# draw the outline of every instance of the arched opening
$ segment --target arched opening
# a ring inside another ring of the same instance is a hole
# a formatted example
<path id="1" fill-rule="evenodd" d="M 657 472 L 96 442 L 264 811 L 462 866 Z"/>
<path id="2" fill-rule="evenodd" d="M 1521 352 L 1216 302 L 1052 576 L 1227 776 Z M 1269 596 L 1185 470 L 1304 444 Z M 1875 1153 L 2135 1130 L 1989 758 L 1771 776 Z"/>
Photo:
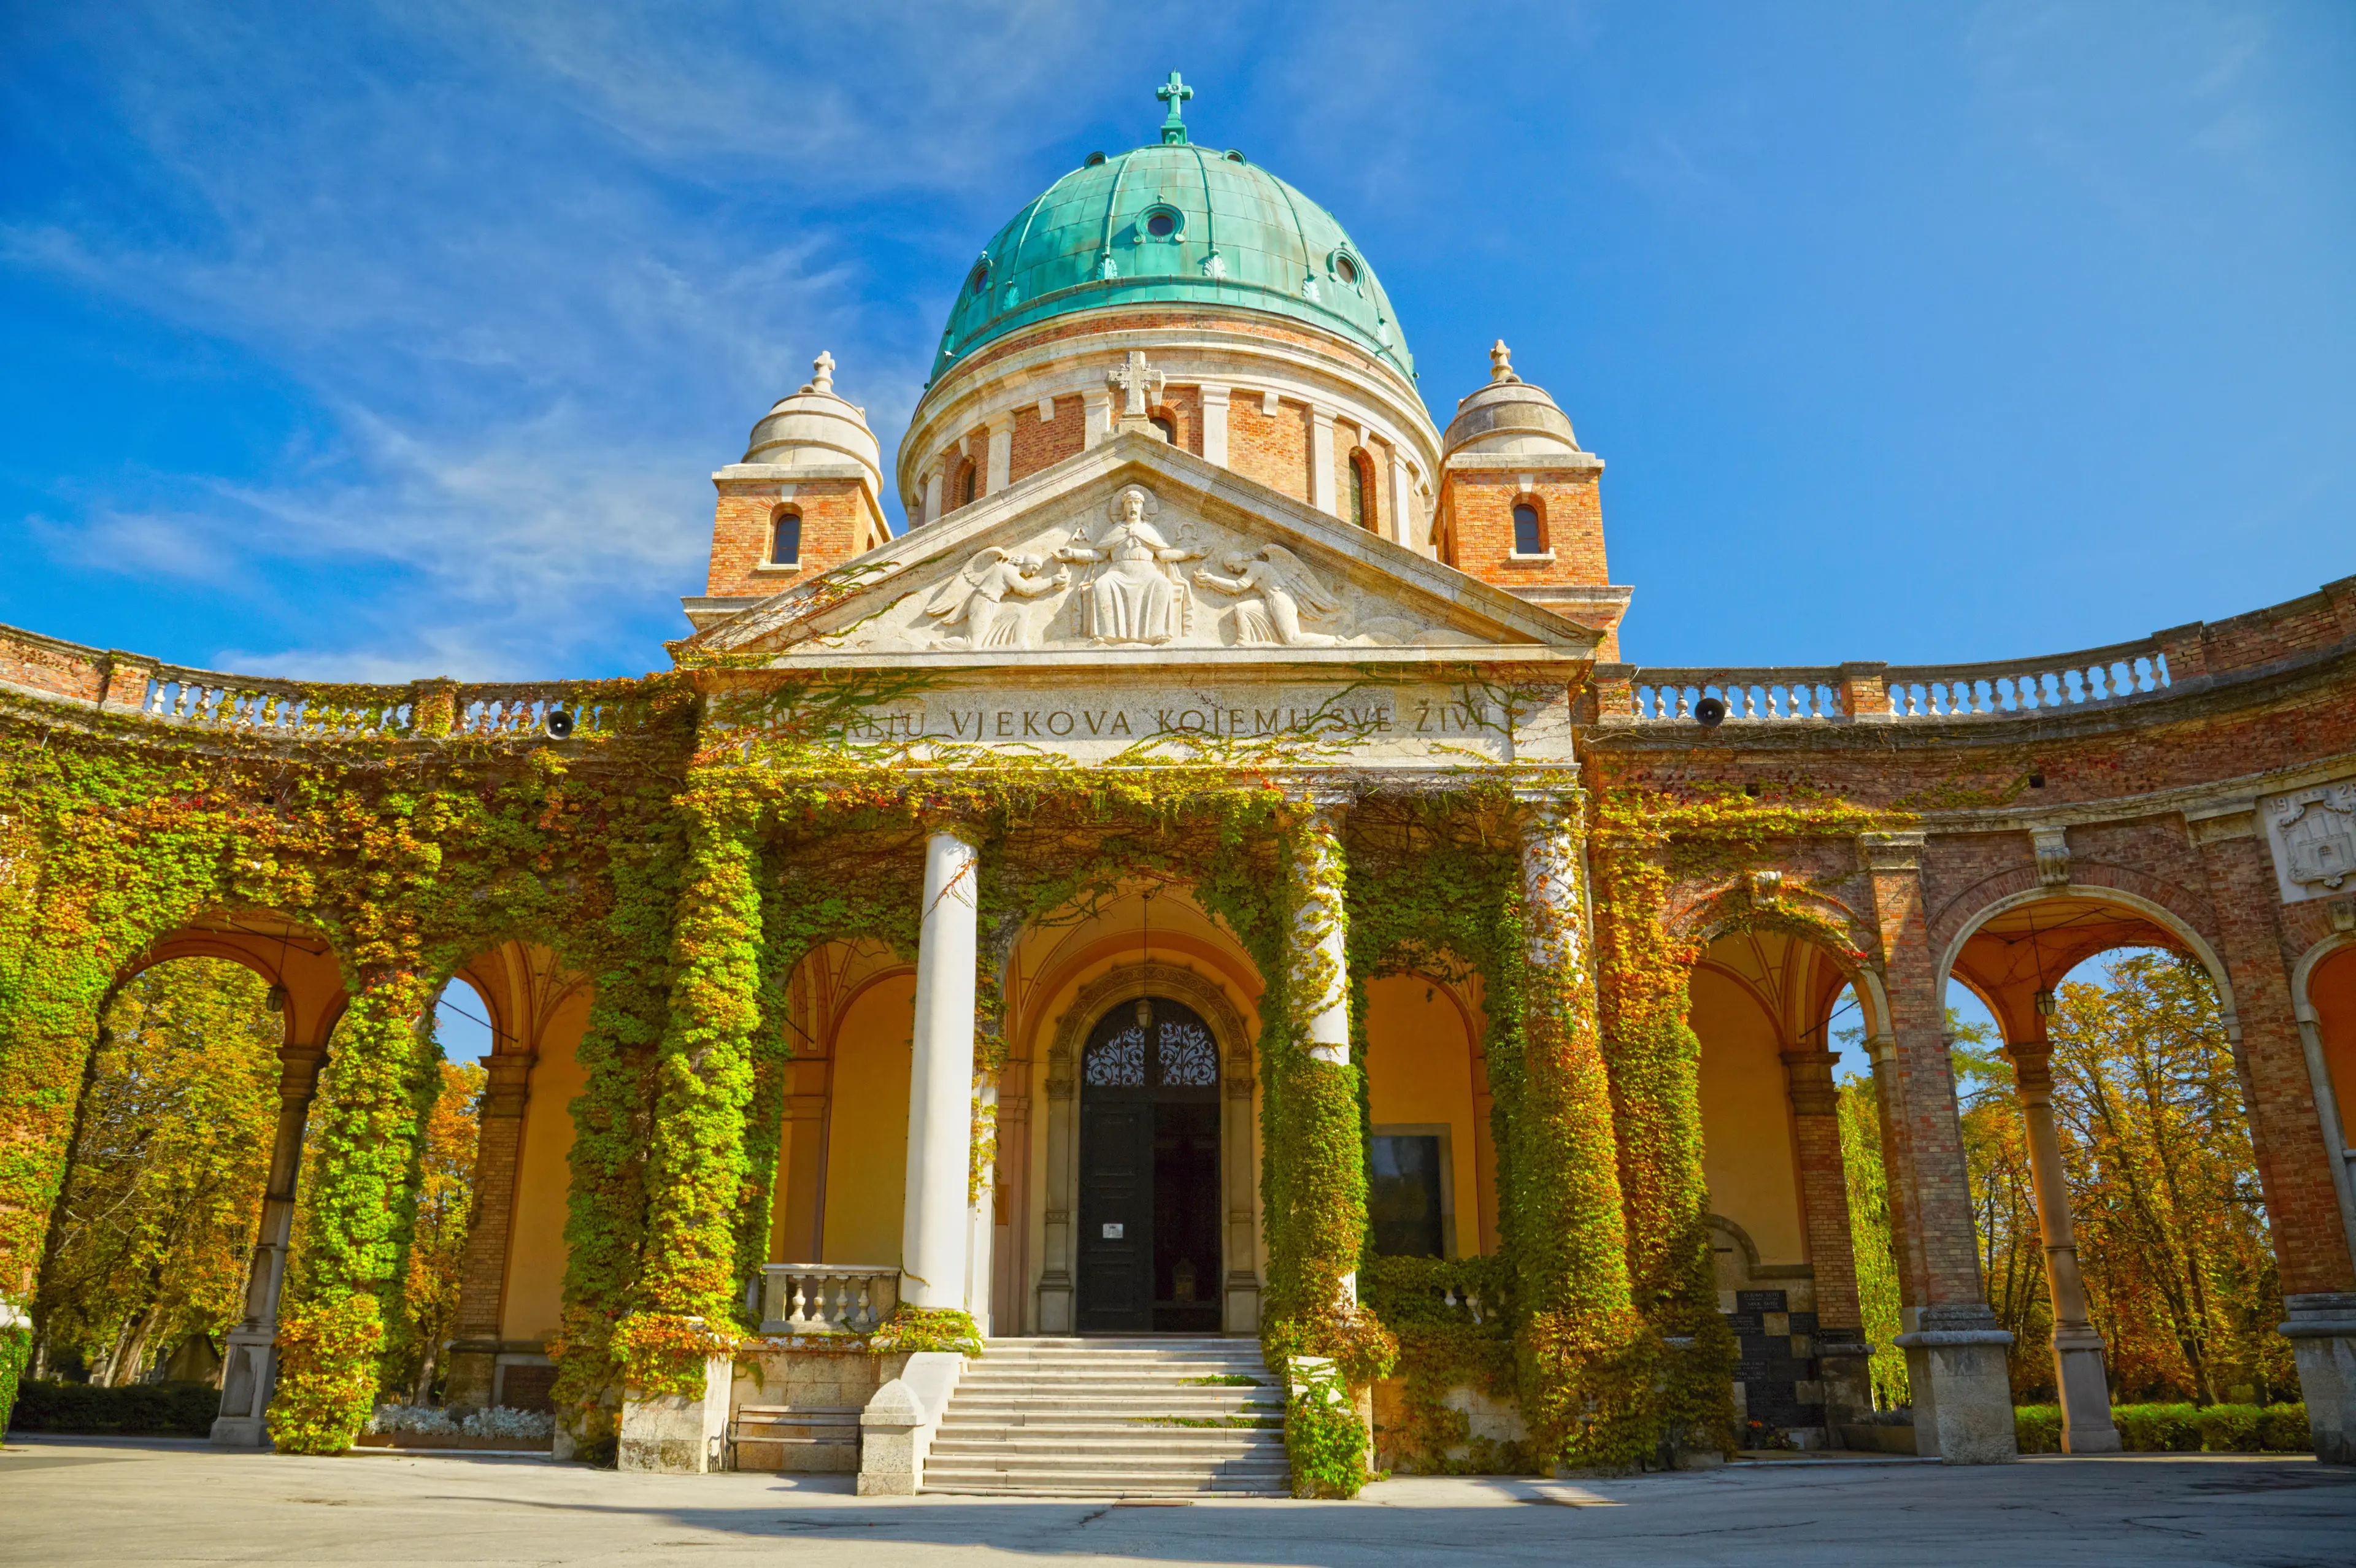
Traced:
<path id="1" fill-rule="evenodd" d="M 828 1264 L 898 1267 L 902 1259 L 916 978 L 913 971 L 895 966 L 869 978 L 846 1002 L 837 1019 L 829 1051 L 830 1064 L 819 1260 Z"/>
<path id="2" fill-rule="evenodd" d="M 1371 464 L 1364 449 L 1354 449 L 1348 455 L 1346 463 L 1346 482 L 1348 496 L 1348 519 L 1354 526 L 1372 531 L 1376 528 L 1376 514 L 1372 494 Z"/>
<path id="3" fill-rule="evenodd" d="M 961 507 L 972 504 L 977 496 L 978 467 L 970 457 L 961 460 L 957 472 L 952 492 L 954 507 Z"/>
<path id="4" fill-rule="evenodd" d="M 1368 1209 L 1374 1251 L 1379 1255 L 1467 1256 L 1494 1251 L 1494 1159 L 1488 1148 L 1488 1091 L 1472 1019 L 1452 987 L 1419 975 L 1398 975 L 1367 983 L 1365 1061 L 1370 1128 Z"/>
<path id="5" fill-rule="evenodd" d="M 153 965 L 123 982 L 106 1008 L 84 1078 L 63 1182 L 52 1213 L 32 1307 L 35 1328 L 29 1378 L 115 1387 L 145 1382 L 220 1383 L 227 1333 L 243 1317 L 248 1269 L 261 1220 L 279 1109 L 279 1048 L 285 1037 L 284 994 L 253 968 L 228 956 L 187 956 Z"/>
<path id="6" fill-rule="evenodd" d="M 803 519 L 798 510 L 790 508 L 779 508 L 773 517 L 769 534 L 767 565 L 777 567 L 798 567 Z"/>
<path id="7" fill-rule="evenodd" d="M 1215 1332 L 1222 1326 L 1216 1292 L 1221 1265 L 1219 1044 L 1199 1013 L 1170 997 L 1147 996 L 1112 1005 L 1091 1029 L 1080 1051 L 1077 1313 L 1082 1332 Z"/>
<path id="8" fill-rule="evenodd" d="M 2306 967 L 2304 1000 L 2313 1018 L 2323 1070 L 2321 1088 L 2329 1093 L 2325 1116 L 2328 1149 L 2340 1160 L 2344 1216 L 2356 1228 L 2356 1217 L 2346 1195 L 2356 1189 L 2356 938 L 2343 937 Z"/>
<path id="9" fill-rule="evenodd" d="M 2284 1316 L 2231 1028 L 2232 999 L 2212 954 L 2189 923 L 2159 905 L 2117 890 L 2067 887 L 2006 899 L 1965 927 L 1952 945 L 1950 973 L 1986 1006 L 1997 1036 L 1983 1048 L 1963 1038 L 1954 1055 L 1965 1150 L 1991 1305 L 2015 1338 L 2009 1368 L 2017 1403 L 2059 1408 L 2045 1420 L 2072 1452 L 2114 1451 L 2120 1442 L 2109 1412 L 2114 1400 L 2256 1403 L 2296 1395 L 2288 1345 L 2272 1331 Z"/>
<path id="10" fill-rule="evenodd" d="M 1874 1404 L 1866 1360 L 1864 1323 L 1831 1023 L 1856 976 L 1826 945 L 1791 930 L 1762 924 L 1721 934 L 1707 945 L 1690 977 L 1688 1020 L 1699 1045 L 1697 1081 L 1705 1173 L 1712 1212 L 1711 1244 L 1719 1304 L 1740 1344 L 1736 1412 L 1751 1446 L 1837 1446 L 1843 1425 L 1869 1415 Z"/>
<path id="11" fill-rule="evenodd" d="M 1535 496 L 1525 496 L 1516 499 L 1512 508 L 1514 534 L 1513 553 L 1523 556 L 1537 556 L 1547 553 L 1547 535 L 1542 503 Z"/>

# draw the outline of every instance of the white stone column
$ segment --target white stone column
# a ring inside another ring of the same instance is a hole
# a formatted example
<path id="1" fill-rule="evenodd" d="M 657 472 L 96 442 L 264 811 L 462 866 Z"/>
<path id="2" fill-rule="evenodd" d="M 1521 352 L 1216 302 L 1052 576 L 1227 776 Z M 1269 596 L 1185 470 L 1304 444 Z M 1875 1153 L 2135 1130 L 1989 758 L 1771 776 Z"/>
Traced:
<path id="1" fill-rule="evenodd" d="M 1102 443 L 1111 432 L 1113 401 L 1108 389 L 1091 388 L 1083 393 L 1084 413 L 1084 450 L 1088 450 Z"/>
<path id="2" fill-rule="evenodd" d="M 965 1307 L 978 934 L 978 854 L 966 831 L 943 827 L 927 837 L 915 1006 L 902 1263 L 902 1299 L 920 1307 Z"/>
<path id="3" fill-rule="evenodd" d="M 921 524 L 937 520 L 942 515 L 944 477 L 942 468 L 937 464 L 923 476 L 922 516 L 916 520 Z"/>
<path id="4" fill-rule="evenodd" d="M 1011 484 L 1012 439 L 1014 421 L 1012 412 L 992 418 L 988 424 L 989 434 L 983 488 L 984 494 L 995 494 Z"/>
<path id="5" fill-rule="evenodd" d="M 1230 389 L 1227 386 L 1205 384 L 1199 389 L 1202 415 L 1202 453 L 1205 460 L 1223 467 L 1228 464 L 1228 419 Z"/>
<path id="6" fill-rule="evenodd" d="M 1311 453 L 1312 506 L 1338 517 L 1336 496 L 1336 465 L 1334 423 L 1336 410 L 1313 404 L 1311 410 L 1312 424 Z"/>
<path id="7" fill-rule="evenodd" d="M 2072 1454 L 2121 1453 L 2123 1443 L 2112 1419 L 2101 1335 L 2091 1325 L 2077 1253 L 2065 1171 L 2051 1103 L 2051 1041 L 2042 1040 L 2008 1046 L 2029 1144 L 2031 1175 L 2044 1250 L 2053 1320 L 2052 1349 L 2062 1421 L 2064 1451 Z"/>
<path id="8" fill-rule="evenodd" d="M 1398 445 L 1393 443 L 1389 474 L 1391 536 L 1395 542 L 1429 555 L 1432 551 L 1417 506 L 1413 473 Z"/>

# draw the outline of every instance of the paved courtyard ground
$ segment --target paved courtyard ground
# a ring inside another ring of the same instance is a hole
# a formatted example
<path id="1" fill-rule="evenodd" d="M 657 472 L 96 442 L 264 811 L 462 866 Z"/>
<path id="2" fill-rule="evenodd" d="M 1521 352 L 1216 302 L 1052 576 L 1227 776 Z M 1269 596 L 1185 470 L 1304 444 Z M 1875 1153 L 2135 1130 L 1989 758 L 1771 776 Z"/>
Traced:
<path id="1" fill-rule="evenodd" d="M 2035 1460 L 2003 1467 L 1785 1463 L 1580 1485 L 1492 1479 L 1413 1478 L 1376 1484 L 1351 1504 L 1251 1499 L 1170 1507 L 950 1499 L 857 1499 L 844 1480 L 739 1475 L 691 1477 L 625 1476 L 528 1458 L 359 1456 L 327 1459 L 222 1453 L 194 1444 L 16 1438 L 0 1455 L 0 1563 L 14 1564 L 691 1564 L 701 1568 L 821 1562 L 829 1568 L 953 1563 L 1358 1564 L 1460 1563 L 1897 1565 L 2302 1564 L 2356 1564 L 2356 1472 L 2299 1460 L 2221 1456 Z"/>

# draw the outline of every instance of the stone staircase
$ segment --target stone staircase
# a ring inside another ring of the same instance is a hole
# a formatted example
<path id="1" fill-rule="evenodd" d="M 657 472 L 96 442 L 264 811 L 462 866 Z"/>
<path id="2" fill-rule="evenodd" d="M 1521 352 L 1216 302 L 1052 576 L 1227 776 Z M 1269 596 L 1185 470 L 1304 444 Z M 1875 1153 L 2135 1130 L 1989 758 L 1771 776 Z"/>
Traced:
<path id="1" fill-rule="evenodd" d="M 923 1471 L 926 1492 L 1080 1497 L 1154 1497 L 1199 1494 L 1284 1495 L 1290 1478 L 1280 1431 L 1283 1394 L 1263 1363 L 1257 1340 L 1232 1339 L 1157 1338 L 991 1339 L 984 1356 L 968 1365 L 945 1413 Z M 1250 1386 L 1213 1380 L 1252 1378 Z"/>

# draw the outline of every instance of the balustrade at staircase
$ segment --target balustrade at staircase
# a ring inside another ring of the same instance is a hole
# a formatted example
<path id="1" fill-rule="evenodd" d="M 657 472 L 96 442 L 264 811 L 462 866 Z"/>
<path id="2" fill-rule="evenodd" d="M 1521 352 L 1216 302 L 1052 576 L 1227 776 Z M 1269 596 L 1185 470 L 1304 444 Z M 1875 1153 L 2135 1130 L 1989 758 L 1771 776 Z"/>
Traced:
<path id="1" fill-rule="evenodd" d="M 924 1468 L 926 1492 L 1056 1496 L 1150 1497 L 1201 1494 L 1284 1495 L 1290 1482 L 1281 1433 L 1283 1392 L 1263 1362 L 1257 1340 L 1231 1339 L 992 1339 L 984 1356 L 968 1365 L 947 1407 Z"/>

